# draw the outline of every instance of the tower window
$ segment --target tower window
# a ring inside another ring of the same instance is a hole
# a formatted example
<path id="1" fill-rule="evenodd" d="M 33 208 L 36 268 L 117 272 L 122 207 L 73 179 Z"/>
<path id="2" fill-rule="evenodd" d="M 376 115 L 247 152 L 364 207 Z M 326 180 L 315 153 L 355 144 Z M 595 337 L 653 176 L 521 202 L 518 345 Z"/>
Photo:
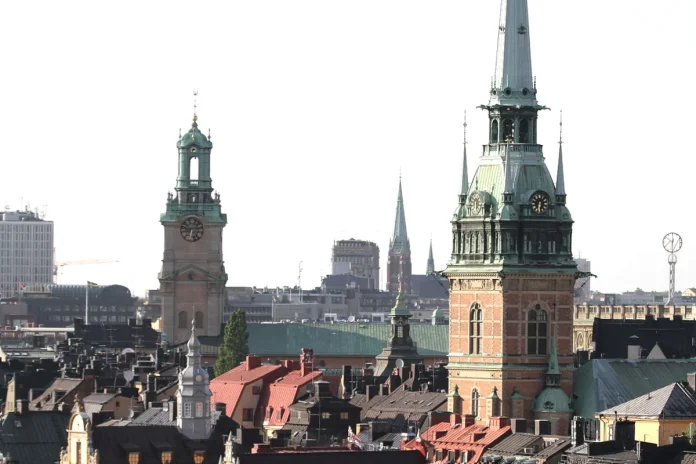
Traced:
<path id="1" fill-rule="evenodd" d="M 403 326 L 402 325 L 398 325 L 400 326 L 397 326 L 397 338 L 403 338 L 404 334 L 403 330 Z"/>
<path id="2" fill-rule="evenodd" d="M 478 303 L 474 303 L 470 313 L 469 354 L 481 354 L 482 336 L 482 322 L 483 324 L 482 309 Z"/>
<path id="3" fill-rule="evenodd" d="M 203 312 L 199 311 L 196 311 L 195 316 L 195 327 L 198 328 L 203 328 Z"/>
<path id="4" fill-rule="evenodd" d="M 186 418 L 191 418 L 192 416 L 191 403 L 189 402 L 185 402 L 184 405 L 184 413 L 183 417 Z"/>
<path id="5" fill-rule="evenodd" d="M 189 177 L 191 181 L 197 181 L 199 178 L 199 161 L 197 156 L 192 156 L 189 160 Z"/>
<path id="6" fill-rule="evenodd" d="M 505 119 L 503 123 L 503 140 L 506 141 L 509 139 L 513 139 L 514 141 L 514 124 L 512 120 L 510 119 Z"/>
<path id="7" fill-rule="evenodd" d="M 520 122 L 519 141 L 521 143 L 529 143 L 529 138 L 530 140 L 529 133 L 529 124 L 528 120 L 525 119 Z"/>
<path id="8" fill-rule="evenodd" d="M 528 354 L 545 355 L 547 354 L 547 344 L 548 322 L 547 313 L 537 304 L 534 309 L 530 310 L 528 314 L 528 329 L 527 333 L 528 345 Z"/>
<path id="9" fill-rule="evenodd" d="M 202 417 L 204 416 L 204 412 L 203 403 L 201 402 L 196 402 L 195 411 L 196 418 L 197 417 Z"/>
<path id="10" fill-rule="evenodd" d="M 178 328 L 182 328 L 184 329 L 188 327 L 188 323 L 189 323 L 186 311 L 180 311 L 178 315 Z"/>
<path id="11" fill-rule="evenodd" d="M 497 143 L 498 140 L 499 124 L 497 120 L 493 120 L 491 124 L 490 143 Z"/>
<path id="12" fill-rule="evenodd" d="M 471 395 L 471 414 L 475 417 L 479 417 L 479 393 L 477 389 L 473 389 Z"/>

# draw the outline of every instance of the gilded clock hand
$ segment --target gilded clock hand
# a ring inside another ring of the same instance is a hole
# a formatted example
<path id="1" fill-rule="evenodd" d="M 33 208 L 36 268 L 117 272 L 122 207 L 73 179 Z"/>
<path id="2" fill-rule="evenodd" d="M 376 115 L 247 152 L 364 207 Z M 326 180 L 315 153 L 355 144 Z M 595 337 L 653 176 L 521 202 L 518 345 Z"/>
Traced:
<path id="1" fill-rule="evenodd" d="M 193 227 L 190 231 L 189 235 L 189 239 L 192 240 L 193 238 Z"/>

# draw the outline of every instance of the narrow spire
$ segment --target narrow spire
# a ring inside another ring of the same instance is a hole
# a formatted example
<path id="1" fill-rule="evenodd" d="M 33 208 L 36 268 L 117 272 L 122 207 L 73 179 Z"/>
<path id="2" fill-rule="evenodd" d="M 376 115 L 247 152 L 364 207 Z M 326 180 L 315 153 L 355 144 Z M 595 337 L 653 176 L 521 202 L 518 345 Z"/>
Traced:
<path id="1" fill-rule="evenodd" d="M 394 230 L 392 238 L 392 248 L 397 247 L 404 249 L 408 246 L 408 237 L 407 233 L 403 198 L 401 178 L 401 174 L 400 173 L 396 213 L 395 219 Z"/>
<path id="2" fill-rule="evenodd" d="M 528 0 L 501 0 L 501 4 L 496 61 L 490 104 L 536 106 L 535 84 L 532 71 L 528 10 Z"/>
<path id="3" fill-rule="evenodd" d="M 428 257 L 426 275 L 431 275 L 435 273 L 435 268 L 433 255 L 432 240 L 432 236 L 430 239 L 429 251 L 429 255 Z"/>
<path id="4" fill-rule="evenodd" d="M 560 123 L 560 128 L 559 149 L 558 162 L 556 184 L 556 196 L 565 197 L 566 193 L 565 189 L 564 174 L 563 162 L 562 145 L 563 144 L 562 133 L 563 127 L 562 112 L 561 110 Z"/>
<path id="5" fill-rule="evenodd" d="M 467 121 L 466 112 L 465 110 L 464 115 L 463 131 L 464 137 L 463 146 L 464 144 L 463 153 L 463 161 L 462 174 L 461 185 L 460 202 L 465 202 L 466 196 L 468 192 L 468 177 L 467 154 Z"/>

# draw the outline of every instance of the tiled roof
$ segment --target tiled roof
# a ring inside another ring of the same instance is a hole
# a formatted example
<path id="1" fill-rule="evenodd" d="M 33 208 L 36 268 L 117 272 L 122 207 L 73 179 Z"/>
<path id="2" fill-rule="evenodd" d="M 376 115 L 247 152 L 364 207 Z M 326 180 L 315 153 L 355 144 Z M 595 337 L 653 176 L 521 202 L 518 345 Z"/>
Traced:
<path id="1" fill-rule="evenodd" d="M 239 383 L 214 383 L 211 380 L 210 385 L 210 389 L 212 393 L 212 401 L 226 404 L 226 414 L 231 417 L 235 410 L 240 397 L 245 387 L 245 384 Z"/>
<path id="2" fill-rule="evenodd" d="M 511 432 L 509 426 L 498 429 L 492 429 L 484 425 L 476 424 L 464 428 L 462 424 L 458 424 L 453 427 L 449 422 L 442 422 L 431 427 L 421 434 L 421 439 L 429 443 L 433 448 L 445 450 L 474 451 L 474 456 L 467 462 L 472 463 L 478 462 L 486 449 L 499 441 Z M 478 433 L 484 434 L 481 438 L 475 439 Z M 437 438 L 438 432 L 445 434 Z M 413 439 L 410 443 L 416 442 Z"/>
<path id="3" fill-rule="evenodd" d="M 563 437 L 564 438 L 559 438 L 551 444 L 547 444 L 546 448 L 545 448 L 534 455 L 535 458 L 548 458 L 566 450 L 571 446 L 571 442 L 569 438 Z"/>
<path id="4" fill-rule="evenodd" d="M 112 399 L 117 396 L 116 394 L 104 393 L 94 393 L 87 396 L 83 399 L 83 403 L 91 403 L 104 404 L 108 402 Z"/>
<path id="5" fill-rule="evenodd" d="M 231 417 L 234 413 L 245 386 L 260 379 L 264 379 L 264 383 L 272 381 L 287 372 L 286 367 L 279 365 L 263 365 L 247 371 L 247 365 L 243 364 L 213 379 L 210 383 L 210 389 L 213 395 L 213 401 L 226 404 L 226 413 Z"/>
<path id="6" fill-rule="evenodd" d="M 72 399 L 77 391 L 82 390 L 83 394 L 89 390 L 90 394 L 93 389 L 93 380 L 87 379 L 59 378 L 54 381 L 41 395 L 33 400 L 29 406 L 31 410 L 51 410 L 55 408 L 56 404 L 61 402 L 65 398 L 70 398 L 70 401 L 65 402 L 72 407 Z M 52 397 L 54 391 L 64 392 L 56 398 L 56 402 L 54 404 Z"/>
<path id="7" fill-rule="evenodd" d="M 593 359 L 582 366 L 574 373 L 574 394 L 577 398 L 574 403 L 575 414 L 579 416 L 590 418 L 603 411 L 675 382 L 685 381 L 688 373 L 696 372 L 696 359 L 642 360 Z"/>
<path id="8" fill-rule="evenodd" d="M 223 374 L 214 378 L 211 382 L 228 382 L 249 383 L 255 381 L 272 372 L 284 368 L 279 365 L 267 365 L 265 364 L 250 370 L 247 370 L 246 364 L 242 364 Z"/>
<path id="9" fill-rule="evenodd" d="M 677 382 L 613 407 L 601 412 L 601 414 L 610 415 L 617 414 L 621 416 L 638 417 L 688 418 L 696 418 L 696 395 L 680 382 Z"/>
<path id="10" fill-rule="evenodd" d="M 335 464 L 353 464 L 357 462 L 361 464 L 425 464 L 425 457 L 417 451 L 391 451 L 387 452 L 373 451 L 345 451 L 314 451 L 284 453 L 242 454 L 238 456 L 238 464 L 324 464 L 328 462 Z"/>
<path id="11" fill-rule="evenodd" d="M 514 455 L 520 453 L 525 448 L 534 447 L 534 444 L 543 444 L 543 437 L 534 434 L 522 433 L 514 433 L 505 438 L 487 451 L 487 454 L 491 455 L 495 454 L 504 455 Z"/>
<path id="12" fill-rule="evenodd" d="M 301 375 L 301 371 L 292 371 L 265 388 L 259 403 L 259 417 L 264 417 L 264 425 L 273 426 L 283 426 L 288 420 L 290 413 L 289 407 L 296 401 L 299 388 L 313 381 L 321 379 L 322 373 L 319 371 L 312 372 L 304 376 Z M 268 408 L 272 408 L 268 417 Z M 277 414 L 282 411 L 280 418 Z"/>
<path id="13" fill-rule="evenodd" d="M 373 357 L 381 353 L 390 333 L 390 325 L 382 323 L 369 323 L 365 324 L 351 323 L 321 324 L 260 324 L 248 323 L 250 353 L 263 356 L 296 356 L 302 348 L 313 348 L 316 356 L 368 356 Z M 417 344 L 419 354 L 427 356 L 439 356 L 446 357 L 449 350 L 448 325 L 412 324 L 410 328 L 410 335 Z M 222 340 L 221 337 L 204 337 L 199 337 L 202 354 L 215 355 Z"/>
<path id="14" fill-rule="evenodd" d="M 50 411 L 30 411 L 24 414 L 8 413 L 0 423 L 0 450 L 5 456 L 9 455 L 21 464 L 27 463 L 36 464 L 54 464 L 59 456 L 61 448 L 66 446 L 67 442 L 66 430 L 68 426 L 69 414 Z"/>

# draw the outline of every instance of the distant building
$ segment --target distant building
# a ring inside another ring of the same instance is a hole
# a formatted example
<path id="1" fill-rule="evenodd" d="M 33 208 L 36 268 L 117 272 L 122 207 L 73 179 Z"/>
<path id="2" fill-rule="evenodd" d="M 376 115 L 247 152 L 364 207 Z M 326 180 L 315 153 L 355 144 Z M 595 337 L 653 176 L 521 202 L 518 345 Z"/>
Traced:
<path id="1" fill-rule="evenodd" d="M 46 221 L 40 218 L 36 213 L 30 211 L 0 212 L 0 298 L 6 298 L 17 296 L 22 289 L 30 285 L 41 284 L 47 285 L 53 283 L 54 265 L 54 225 L 52 221 Z"/>
<path id="2" fill-rule="evenodd" d="M 577 279 L 575 283 L 575 293 L 574 300 L 575 304 L 581 304 L 590 301 L 591 297 L 591 277 L 583 277 Z M 579 272 L 591 272 L 591 263 L 589 260 L 581 258 L 577 258 L 575 259 Z"/>
<path id="3" fill-rule="evenodd" d="M 368 288 L 375 289 L 379 288 L 379 272 L 380 268 L 379 263 L 379 247 L 374 242 L 352 239 L 335 241 L 332 252 L 332 274 L 336 275 L 349 274 L 360 277 L 366 278 L 368 283 Z"/>
<path id="4" fill-rule="evenodd" d="M 407 294 L 411 293 L 411 279 L 412 271 L 410 245 L 407 232 L 402 187 L 400 178 L 399 185 L 396 213 L 393 234 L 390 240 L 390 244 L 387 267 L 387 291 L 394 293 L 398 293 L 403 284 L 403 291 Z"/>

